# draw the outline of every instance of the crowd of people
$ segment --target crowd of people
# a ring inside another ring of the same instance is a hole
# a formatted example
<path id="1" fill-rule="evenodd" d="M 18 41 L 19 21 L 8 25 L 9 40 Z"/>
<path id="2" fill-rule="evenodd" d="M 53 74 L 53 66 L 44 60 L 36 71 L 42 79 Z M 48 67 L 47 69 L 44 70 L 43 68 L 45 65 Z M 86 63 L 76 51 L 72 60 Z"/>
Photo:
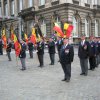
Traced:
<path id="1" fill-rule="evenodd" d="M 94 71 L 95 68 L 99 66 L 100 62 L 100 38 L 95 38 L 94 36 L 90 36 L 90 38 L 87 42 L 85 35 L 82 35 L 80 39 L 80 41 L 78 45 L 78 56 L 80 60 L 81 72 L 80 76 L 81 75 L 87 76 L 88 74 L 88 69 Z M 57 38 L 56 44 L 52 37 L 50 37 L 47 43 L 48 48 L 48 52 L 50 57 L 51 62 L 50 65 L 54 65 L 55 63 L 55 59 L 56 47 L 57 45 L 57 48 L 59 60 L 60 63 L 64 72 L 64 79 L 61 81 L 64 81 L 69 82 L 71 77 L 71 63 L 73 62 L 74 58 L 74 49 L 73 45 L 69 43 L 69 39 L 68 38 L 64 38 L 58 37 Z M 35 44 L 35 46 L 29 39 L 28 43 L 24 43 L 26 42 L 22 40 L 20 42 L 21 46 L 21 50 L 19 56 L 22 66 L 22 71 L 26 70 L 26 51 L 28 47 L 30 58 L 33 59 L 33 50 L 36 50 L 39 62 L 39 66 L 37 67 L 44 67 L 44 55 L 45 43 L 44 39 L 42 39 Z M 8 60 L 11 61 L 12 61 L 11 56 L 11 49 L 14 49 L 14 45 L 13 45 L 11 40 L 9 39 L 8 38 L 6 52 L 7 52 Z M 3 43 L 1 38 L 0 41 L 0 55 L 3 55 Z M 90 69 L 88 66 L 88 60 L 89 62 Z"/>

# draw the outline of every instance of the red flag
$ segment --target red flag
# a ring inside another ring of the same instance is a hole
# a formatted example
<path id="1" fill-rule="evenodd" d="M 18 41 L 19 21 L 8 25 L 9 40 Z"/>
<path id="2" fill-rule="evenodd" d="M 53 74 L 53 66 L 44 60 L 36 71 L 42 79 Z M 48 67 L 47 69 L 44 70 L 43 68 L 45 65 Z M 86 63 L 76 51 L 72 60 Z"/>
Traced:
<path id="1" fill-rule="evenodd" d="M 6 35 L 5 31 L 6 33 L 5 27 L 2 31 L 2 39 L 4 43 L 4 47 L 6 50 L 7 46 L 7 40 Z"/>
<path id="2" fill-rule="evenodd" d="M 56 22 L 55 25 L 53 29 L 53 30 L 57 32 L 57 35 L 63 37 L 64 35 L 60 27 Z"/>
<path id="3" fill-rule="evenodd" d="M 32 33 L 30 37 L 30 41 L 34 44 L 36 44 L 36 37 L 35 28 L 32 28 Z"/>
<path id="4" fill-rule="evenodd" d="M 64 27 L 65 33 L 67 38 L 69 38 L 71 35 L 72 30 L 73 32 L 73 26 L 66 23 L 65 22 Z"/>
<path id="5" fill-rule="evenodd" d="M 14 40 L 15 52 L 16 56 L 19 56 L 21 50 L 21 46 L 17 39 L 16 35 L 14 33 Z"/>

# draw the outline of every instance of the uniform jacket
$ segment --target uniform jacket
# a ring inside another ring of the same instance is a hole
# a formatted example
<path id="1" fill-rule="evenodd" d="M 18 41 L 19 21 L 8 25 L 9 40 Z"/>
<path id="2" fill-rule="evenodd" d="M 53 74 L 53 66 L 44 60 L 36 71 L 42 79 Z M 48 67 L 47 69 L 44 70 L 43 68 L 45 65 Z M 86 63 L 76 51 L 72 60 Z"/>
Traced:
<path id="1" fill-rule="evenodd" d="M 11 52 L 12 44 L 13 43 L 8 43 L 7 46 L 6 52 L 7 50 L 7 52 Z"/>
<path id="2" fill-rule="evenodd" d="M 61 57 L 60 61 L 61 63 L 70 64 L 72 62 L 73 62 L 74 55 L 74 51 L 73 46 L 68 44 L 64 49 L 64 44 L 62 47 L 60 53 L 60 59 Z"/>
<path id="3" fill-rule="evenodd" d="M 55 42 L 53 41 L 51 42 L 49 42 L 48 45 L 48 51 L 50 54 L 54 54 L 55 52 Z"/>
<path id="4" fill-rule="evenodd" d="M 28 49 L 31 51 L 33 51 L 34 47 L 33 48 L 33 43 L 28 43 Z"/>
<path id="5" fill-rule="evenodd" d="M 58 39 L 57 44 L 57 50 L 60 51 L 63 44 L 63 42 L 64 41 L 60 40 L 60 43 Z"/>
<path id="6" fill-rule="evenodd" d="M 21 44 L 21 52 L 20 50 L 19 58 L 26 58 L 26 44 Z"/>
<path id="7" fill-rule="evenodd" d="M 96 47 L 96 43 L 92 41 L 93 42 L 88 43 L 90 44 L 90 57 L 91 57 L 95 56 L 97 52 Z"/>
<path id="8" fill-rule="evenodd" d="M 83 46 L 80 41 L 78 51 L 78 57 L 81 59 L 87 59 L 89 57 L 90 49 L 89 42 L 85 41 Z"/>
<path id="9" fill-rule="evenodd" d="M 37 45 L 37 52 L 38 50 L 37 54 L 41 55 L 44 54 L 44 42 L 38 42 Z"/>

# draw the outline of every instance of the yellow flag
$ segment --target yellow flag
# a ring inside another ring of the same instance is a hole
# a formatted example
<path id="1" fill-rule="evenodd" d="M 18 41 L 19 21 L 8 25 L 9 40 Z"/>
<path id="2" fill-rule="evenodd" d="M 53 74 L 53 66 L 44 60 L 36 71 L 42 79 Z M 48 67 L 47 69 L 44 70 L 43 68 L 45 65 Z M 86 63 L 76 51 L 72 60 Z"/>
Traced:
<path id="1" fill-rule="evenodd" d="M 67 30 L 69 26 L 69 24 L 65 23 L 64 26 L 64 30 Z"/>

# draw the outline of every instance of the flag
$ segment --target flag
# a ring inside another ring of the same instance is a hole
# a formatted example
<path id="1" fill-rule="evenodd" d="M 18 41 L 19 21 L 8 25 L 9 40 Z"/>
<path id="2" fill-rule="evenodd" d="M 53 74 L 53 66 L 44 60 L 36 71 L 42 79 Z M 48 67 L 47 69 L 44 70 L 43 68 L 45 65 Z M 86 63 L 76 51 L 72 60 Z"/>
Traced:
<path id="1" fill-rule="evenodd" d="M 14 42 L 15 52 L 16 56 L 19 56 L 21 49 L 21 45 L 18 40 L 15 34 L 14 35 Z"/>
<path id="2" fill-rule="evenodd" d="M 24 34 L 24 38 L 26 42 L 27 43 L 28 43 L 28 39 L 27 34 Z"/>
<path id="3" fill-rule="evenodd" d="M 4 45 L 3 47 L 6 49 L 7 47 L 7 41 L 6 32 L 5 28 L 3 28 L 2 33 L 2 38 Z"/>
<path id="4" fill-rule="evenodd" d="M 72 29 L 73 31 L 73 26 L 67 23 L 64 24 L 64 29 L 66 37 L 69 38 L 71 35 Z"/>
<path id="5" fill-rule="evenodd" d="M 10 37 L 13 42 L 14 38 L 14 33 L 13 26 L 10 27 L 11 33 L 11 37 Z"/>
<path id="6" fill-rule="evenodd" d="M 30 37 L 30 41 L 34 44 L 36 44 L 36 37 L 35 28 L 32 28 L 32 33 Z"/>
<path id="7" fill-rule="evenodd" d="M 56 22 L 55 25 L 53 29 L 55 32 L 56 30 L 57 36 L 63 37 L 64 35 L 60 27 Z"/>
<path id="8" fill-rule="evenodd" d="M 15 31 L 11 30 L 11 39 L 13 42 L 14 38 L 14 32 Z"/>
<path id="9" fill-rule="evenodd" d="M 36 25 L 37 29 L 36 30 L 39 35 L 39 36 L 43 38 L 43 35 L 41 30 L 38 24 Z"/>

